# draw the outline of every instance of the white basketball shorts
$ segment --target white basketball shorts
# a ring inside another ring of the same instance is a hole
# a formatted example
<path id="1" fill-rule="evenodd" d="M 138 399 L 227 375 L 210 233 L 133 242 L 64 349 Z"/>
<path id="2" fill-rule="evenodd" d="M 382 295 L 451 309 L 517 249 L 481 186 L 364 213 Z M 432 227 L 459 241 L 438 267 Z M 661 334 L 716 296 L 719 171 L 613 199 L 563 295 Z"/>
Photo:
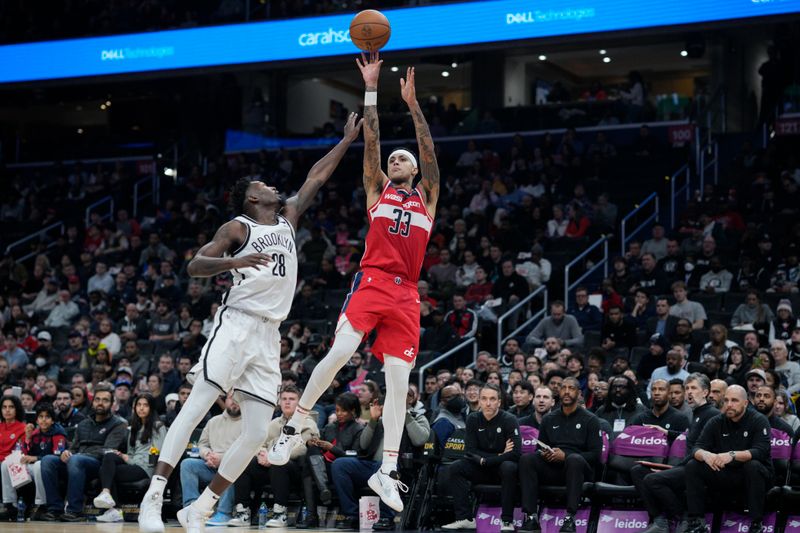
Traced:
<path id="1" fill-rule="evenodd" d="M 247 398 L 258 400 L 274 407 L 277 405 L 277 395 L 281 382 L 280 359 L 280 342 L 279 321 L 261 318 L 227 306 L 221 306 L 215 316 L 211 335 L 204 346 L 198 363 L 193 367 L 188 376 L 192 382 L 202 379 L 219 389 L 222 394 L 234 391 L 237 401 Z"/>

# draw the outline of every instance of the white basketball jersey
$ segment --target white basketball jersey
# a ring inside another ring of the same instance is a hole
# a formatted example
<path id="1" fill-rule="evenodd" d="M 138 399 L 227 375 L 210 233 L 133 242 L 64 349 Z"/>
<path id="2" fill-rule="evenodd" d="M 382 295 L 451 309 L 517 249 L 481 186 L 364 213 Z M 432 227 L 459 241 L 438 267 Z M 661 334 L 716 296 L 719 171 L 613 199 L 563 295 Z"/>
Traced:
<path id="1" fill-rule="evenodd" d="M 277 225 L 260 224 L 245 215 L 241 215 L 234 218 L 247 227 L 247 237 L 244 243 L 233 253 L 232 257 L 240 257 L 255 253 L 267 254 L 272 260 L 269 266 L 259 266 L 257 270 L 253 267 L 232 270 L 233 285 L 222 298 L 222 304 L 255 315 L 282 321 L 288 316 L 296 289 L 298 265 L 294 229 L 284 216 L 277 215 Z"/>

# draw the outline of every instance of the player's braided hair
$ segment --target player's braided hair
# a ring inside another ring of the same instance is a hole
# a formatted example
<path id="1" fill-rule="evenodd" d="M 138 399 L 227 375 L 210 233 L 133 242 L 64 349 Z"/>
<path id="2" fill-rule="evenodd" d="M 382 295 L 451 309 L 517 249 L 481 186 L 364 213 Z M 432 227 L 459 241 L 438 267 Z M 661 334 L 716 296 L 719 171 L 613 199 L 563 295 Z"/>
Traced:
<path id="1" fill-rule="evenodd" d="M 248 189 L 251 181 L 245 178 L 240 178 L 233 186 L 230 192 L 229 201 L 231 210 L 236 214 L 243 213 L 245 209 L 244 205 Z"/>

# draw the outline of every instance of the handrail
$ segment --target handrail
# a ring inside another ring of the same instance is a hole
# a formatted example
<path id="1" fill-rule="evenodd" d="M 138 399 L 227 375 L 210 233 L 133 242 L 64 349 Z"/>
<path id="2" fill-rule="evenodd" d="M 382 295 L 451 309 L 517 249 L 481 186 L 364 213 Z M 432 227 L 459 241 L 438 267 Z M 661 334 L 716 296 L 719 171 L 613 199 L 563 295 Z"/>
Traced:
<path id="1" fill-rule="evenodd" d="M 139 209 L 139 203 L 151 197 L 153 206 L 157 206 L 159 201 L 160 178 L 157 172 L 155 172 L 150 176 L 138 180 L 134 185 L 133 194 L 133 217 L 138 219 Z M 140 187 L 147 185 L 148 182 L 150 185 L 150 191 L 148 192 L 140 193 Z"/>
<path id="2" fill-rule="evenodd" d="M 546 286 L 542 285 L 517 303 L 498 318 L 497 325 L 497 350 L 498 358 L 502 351 L 502 345 L 505 341 L 514 336 L 520 331 L 526 327 L 540 316 L 546 314 L 548 303 L 548 294 Z M 503 322 L 510 316 L 518 311 L 540 293 L 544 293 L 544 301 L 542 309 L 527 319 L 523 324 L 519 326 L 511 333 L 503 338 L 502 331 Z"/>
<path id="3" fill-rule="evenodd" d="M 653 192 L 648 196 L 621 220 L 621 255 L 625 255 L 626 246 L 631 237 L 637 233 L 653 220 L 658 222 L 660 213 L 660 201 L 657 193 Z M 638 225 L 634 230 L 627 234 L 626 229 L 628 220 L 645 207 L 649 202 L 654 202 L 654 213 Z"/>
<path id="4" fill-rule="evenodd" d="M 48 226 L 36 232 L 18 240 L 8 245 L 5 251 L 5 255 L 9 255 L 12 250 L 29 241 L 38 238 L 40 238 L 55 228 L 60 228 L 60 234 L 63 235 L 65 231 L 65 222 L 59 221 Z M 18 262 L 23 262 L 37 253 L 35 251 L 27 254 L 17 259 Z M 47 248 L 49 248 L 57 244 L 55 239 L 52 239 Z"/>
<path id="5" fill-rule="evenodd" d="M 700 174 L 700 184 L 699 188 L 702 194 L 704 194 L 705 179 L 706 171 L 712 168 L 713 174 L 713 181 L 714 185 L 718 185 L 718 149 L 719 147 L 717 142 L 712 142 L 701 149 L 699 168 Z M 706 163 L 707 157 L 713 157 L 710 161 Z"/>
<path id="6" fill-rule="evenodd" d="M 425 370 L 437 364 L 441 361 L 450 357 L 457 352 L 472 344 L 473 354 L 473 362 L 477 356 L 477 338 L 473 336 L 464 341 L 460 344 L 437 357 L 431 361 L 423 365 L 419 369 L 418 384 L 419 390 L 423 390 L 425 375 Z"/>
<path id="7" fill-rule="evenodd" d="M 564 303 L 568 308 L 570 300 L 569 295 L 570 291 L 576 287 L 585 279 L 597 270 L 600 266 L 604 266 L 604 277 L 608 276 L 609 248 L 609 237 L 604 235 L 571 261 L 564 267 Z M 570 284 L 569 277 L 570 269 L 595 249 L 602 244 L 604 246 L 603 259 L 595 264 L 574 281 Z"/>
<path id="8" fill-rule="evenodd" d="M 109 204 L 109 209 L 107 214 L 101 216 L 101 220 L 107 220 L 113 219 L 114 209 L 114 201 L 113 197 L 109 195 L 93 203 L 86 208 L 85 213 L 85 224 L 88 229 L 91 223 L 91 215 L 94 208 L 100 206 L 104 204 Z"/>
<path id="9" fill-rule="evenodd" d="M 676 222 L 676 202 L 678 195 L 685 194 L 685 198 L 688 202 L 690 196 L 691 176 L 690 170 L 688 164 L 685 164 L 675 172 L 672 176 L 668 177 L 670 184 L 670 229 L 674 229 Z M 685 182 L 682 187 L 676 189 L 676 182 L 681 175 L 685 175 Z"/>

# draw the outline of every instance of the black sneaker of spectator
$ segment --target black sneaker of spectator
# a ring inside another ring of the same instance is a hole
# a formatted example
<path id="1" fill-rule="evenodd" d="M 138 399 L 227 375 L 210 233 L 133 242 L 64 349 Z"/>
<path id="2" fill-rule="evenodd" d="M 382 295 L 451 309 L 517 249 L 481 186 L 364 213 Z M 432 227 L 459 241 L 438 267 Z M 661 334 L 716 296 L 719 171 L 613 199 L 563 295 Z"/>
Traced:
<path id="1" fill-rule="evenodd" d="M 767 530 L 766 529 L 761 521 L 752 521 L 750 527 L 749 532 L 747 533 L 763 533 Z"/>
<path id="2" fill-rule="evenodd" d="M 59 520 L 63 522 L 83 522 L 87 520 L 85 516 L 81 514 L 72 513 L 70 512 L 66 512 L 59 517 Z"/>
<path id="3" fill-rule="evenodd" d="M 335 528 L 339 530 L 346 530 L 355 531 L 359 530 L 359 521 L 358 517 L 345 517 L 336 521 Z"/>
<path id="4" fill-rule="evenodd" d="M 43 521 L 54 522 L 59 521 L 61 515 L 50 511 L 46 511 L 46 512 L 40 514 L 38 518 L 38 520 Z"/>
<path id="5" fill-rule="evenodd" d="M 541 529 L 537 516 L 531 516 L 526 519 L 521 526 L 518 531 L 522 533 L 540 533 Z"/>
<path id="6" fill-rule="evenodd" d="M 562 525 L 559 531 L 561 533 L 575 533 L 576 529 L 575 520 L 573 515 L 567 515 L 564 520 Z"/>
<path id="7" fill-rule="evenodd" d="M 390 531 L 395 529 L 395 525 L 394 520 L 386 517 L 381 517 L 378 521 L 374 523 L 372 527 L 372 531 Z"/>

